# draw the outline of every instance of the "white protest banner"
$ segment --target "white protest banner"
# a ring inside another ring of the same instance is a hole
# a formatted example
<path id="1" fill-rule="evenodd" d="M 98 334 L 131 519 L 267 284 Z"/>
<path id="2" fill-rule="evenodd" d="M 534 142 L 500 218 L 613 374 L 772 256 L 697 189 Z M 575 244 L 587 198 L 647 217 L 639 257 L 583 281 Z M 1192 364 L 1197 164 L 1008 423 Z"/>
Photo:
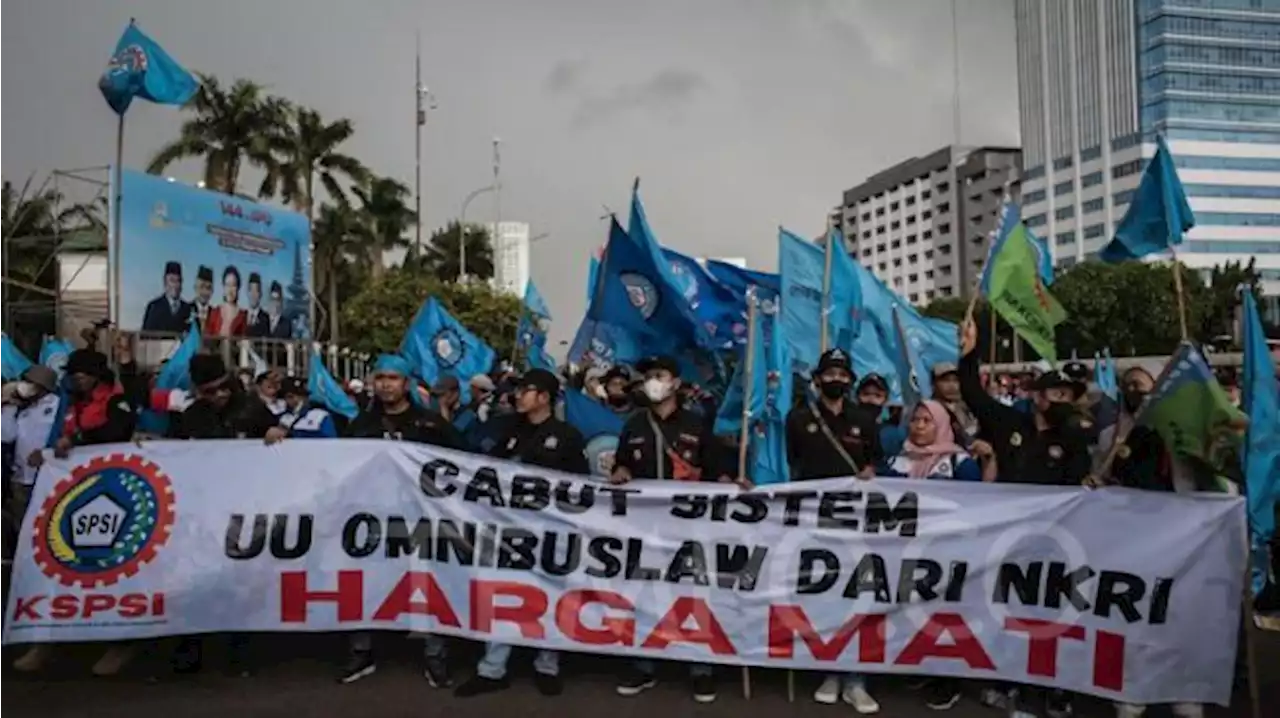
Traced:
<path id="1" fill-rule="evenodd" d="M 1242 499 L 940 481 L 838 479 L 778 485 L 746 494 L 729 485 L 640 481 L 617 487 L 474 455 L 388 441 L 294 440 L 269 448 L 255 442 L 170 442 L 77 449 L 70 460 L 46 463 L 22 529 L 6 617 L 5 643 L 104 640 L 229 631 L 412 630 L 585 652 L 820 670 L 933 674 L 1044 685 L 1138 703 L 1229 701 L 1245 560 Z"/>

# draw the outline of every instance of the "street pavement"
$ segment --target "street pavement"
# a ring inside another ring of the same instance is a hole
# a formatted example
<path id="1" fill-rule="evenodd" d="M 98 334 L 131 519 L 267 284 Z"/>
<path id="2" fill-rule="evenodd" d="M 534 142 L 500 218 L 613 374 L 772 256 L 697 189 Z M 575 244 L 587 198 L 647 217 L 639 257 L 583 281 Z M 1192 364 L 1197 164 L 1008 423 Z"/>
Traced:
<path id="1" fill-rule="evenodd" d="M 663 718 L 692 717 L 775 718 L 856 715 L 850 706 L 818 706 L 810 698 L 819 678 L 798 673 L 795 703 L 788 703 L 785 671 L 752 670 L 752 699 L 743 699 L 739 668 L 721 668 L 719 699 L 711 705 L 695 704 L 678 665 L 663 666 L 659 686 L 635 698 L 621 698 L 613 692 L 613 680 L 622 664 L 617 659 L 578 655 L 565 657 L 565 694 L 551 698 L 538 695 L 531 682 L 530 653 L 518 650 L 511 659 L 512 687 L 504 692 L 459 700 L 448 689 L 431 689 L 420 675 L 419 643 L 383 633 L 378 642 L 379 666 L 377 673 L 351 686 L 334 682 L 335 668 L 343 657 L 344 643 L 339 636 L 323 635 L 259 637 L 253 647 L 263 664 L 257 675 L 246 679 L 220 673 L 223 655 L 216 642 L 210 642 L 204 672 L 195 676 L 175 677 L 167 672 L 159 649 L 154 656 L 141 656 L 116 678 L 92 678 L 88 671 L 102 649 L 86 646 L 67 647 L 46 670 L 36 675 L 17 675 L 8 667 L 20 652 L 5 649 L 2 705 L 8 718 L 69 716 L 99 718 L 122 718 L 230 716 L 257 718 L 448 716 L 452 718 Z M 1280 633 L 1257 633 L 1263 715 L 1280 716 Z M 924 704 L 923 696 L 906 688 L 901 678 L 872 677 L 871 690 L 882 706 L 882 717 L 934 715 Z M 1243 658 L 1237 670 L 1236 693 L 1231 709 L 1211 708 L 1208 716 L 1250 716 L 1250 705 Z M 1003 713 L 980 705 L 972 685 L 963 700 L 946 715 L 958 718 L 992 718 Z M 460 646 L 452 661 L 456 678 L 469 675 L 478 652 L 475 646 Z M 1087 699 L 1077 701 L 1077 716 L 1112 716 L 1114 711 L 1104 702 Z M 1170 715 L 1166 707 L 1148 711 L 1151 716 Z"/>

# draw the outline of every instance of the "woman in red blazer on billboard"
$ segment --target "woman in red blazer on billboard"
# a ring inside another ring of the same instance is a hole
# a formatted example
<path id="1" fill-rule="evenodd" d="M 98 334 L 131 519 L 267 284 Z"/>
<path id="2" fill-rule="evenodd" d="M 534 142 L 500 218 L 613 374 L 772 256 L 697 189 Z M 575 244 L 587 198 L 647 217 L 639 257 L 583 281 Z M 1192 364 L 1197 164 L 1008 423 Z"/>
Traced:
<path id="1" fill-rule="evenodd" d="M 223 272 L 224 303 L 213 308 L 206 321 L 204 332 L 206 336 L 244 336 L 246 328 L 247 310 L 238 307 L 238 301 L 240 282 L 240 274 L 236 266 L 230 265 Z"/>

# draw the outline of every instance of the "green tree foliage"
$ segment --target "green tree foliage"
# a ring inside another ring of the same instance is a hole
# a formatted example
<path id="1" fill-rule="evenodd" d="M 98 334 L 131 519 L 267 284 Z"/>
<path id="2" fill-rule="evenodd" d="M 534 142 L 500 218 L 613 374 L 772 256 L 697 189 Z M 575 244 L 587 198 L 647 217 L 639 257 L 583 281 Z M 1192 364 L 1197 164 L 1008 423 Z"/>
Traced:
<path id="1" fill-rule="evenodd" d="M 407 203 L 411 192 L 405 184 L 393 179 L 382 177 L 374 177 L 364 184 L 353 187 L 352 191 L 359 203 L 361 219 L 364 224 L 364 249 L 361 261 L 365 262 L 371 278 L 377 281 L 384 273 L 383 254 L 389 251 L 409 247 L 405 234 L 416 223 L 416 215 Z"/>
<path id="2" fill-rule="evenodd" d="M 520 298 L 497 292 L 486 283 L 476 282 L 465 285 L 443 281 L 409 266 L 389 269 L 380 281 L 368 283 L 342 304 L 343 319 L 347 329 L 346 344 L 354 350 L 368 352 L 395 351 L 411 321 L 428 297 L 436 297 L 454 317 L 483 339 L 503 358 L 510 357 L 515 343 L 515 332 L 521 308 Z"/>
<path id="3" fill-rule="evenodd" d="M 925 316 L 942 319 L 958 324 L 963 320 L 969 304 L 968 300 L 960 297 L 941 297 L 931 302 L 920 311 Z"/>
<path id="4" fill-rule="evenodd" d="M 258 195 L 267 198 L 278 196 L 312 219 L 315 199 L 315 183 L 317 177 L 331 199 L 341 202 L 345 195 L 339 179 L 362 184 L 370 179 L 370 173 L 359 160 L 340 151 L 340 146 L 354 135 L 354 124 L 344 118 L 328 123 L 315 110 L 297 107 L 286 101 L 277 99 L 266 103 L 275 114 L 264 138 L 268 151 L 263 160 L 266 170 Z"/>
<path id="5" fill-rule="evenodd" d="M 430 237 L 425 255 L 419 262 L 420 266 L 441 281 L 456 281 L 459 275 L 460 254 L 460 243 L 464 234 L 466 243 L 466 274 L 472 278 L 489 279 L 494 276 L 494 254 L 488 231 L 484 226 L 468 223 L 464 232 L 462 226 L 456 221 L 452 221 L 445 228 L 434 231 Z"/>
<path id="6" fill-rule="evenodd" d="M 1255 266 L 1255 258 L 1251 257 L 1247 263 L 1234 261 L 1212 268 L 1208 274 L 1208 283 L 1203 313 L 1198 333 L 1201 341 L 1209 341 L 1217 337 L 1232 336 L 1236 333 L 1237 310 L 1241 305 L 1241 296 L 1239 290 L 1242 285 L 1252 287 L 1257 300 L 1261 300 L 1260 278 Z"/>

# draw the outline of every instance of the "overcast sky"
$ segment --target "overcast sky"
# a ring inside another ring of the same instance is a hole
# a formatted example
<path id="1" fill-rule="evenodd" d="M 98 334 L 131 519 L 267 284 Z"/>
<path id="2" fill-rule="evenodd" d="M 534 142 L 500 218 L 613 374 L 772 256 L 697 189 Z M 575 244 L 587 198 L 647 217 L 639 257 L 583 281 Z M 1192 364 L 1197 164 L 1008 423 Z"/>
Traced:
<path id="1" fill-rule="evenodd" d="M 413 184 L 414 32 L 421 30 L 424 79 L 438 99 L 424 132 L 424 215 L 429 229 L 457 216 L 462 198 L 491 181 L 491 139 L 502 138 L 503 218 L 523 220 L 551 236 L 533 247 L 532 275 L 556 315 L 555 339 L 572 333 L 583 307 L 587 253 L 605 239 L 602 204 L 624 214 L 633 176 L 642 177 L 642 195 L 658 240 L 690 255 L 744 256 L 754 268 L 775 269 L 777 225 L 815 236 L 843 190 L 892 163 L 939 148 L 953 140 L 952 20 L 947 0 L 347 0 L 6 0 L 3 5 L 3 176 L 15 182 L 56 169 L 112 162 L 116 118 L 96 90 L 96 80 L 130 17 L 188 68 L 231 79 L 247 77 L 328 117 L 349 117 L 357 132 L 347 149 L 379 173 Z M 958 0 L 963 144 L 1018 143 L 1012 0 Z M 174 136 L 184 114 L 174 108 L 136 102 L 128 113 L 125 164 L 141 168 L 160 145 Z M 173 172 L 188 182 L 200 178 L 199 164 L 189 162 Z M 487 221 L 492 204 L 478 200 L 468 218 Z"/>

